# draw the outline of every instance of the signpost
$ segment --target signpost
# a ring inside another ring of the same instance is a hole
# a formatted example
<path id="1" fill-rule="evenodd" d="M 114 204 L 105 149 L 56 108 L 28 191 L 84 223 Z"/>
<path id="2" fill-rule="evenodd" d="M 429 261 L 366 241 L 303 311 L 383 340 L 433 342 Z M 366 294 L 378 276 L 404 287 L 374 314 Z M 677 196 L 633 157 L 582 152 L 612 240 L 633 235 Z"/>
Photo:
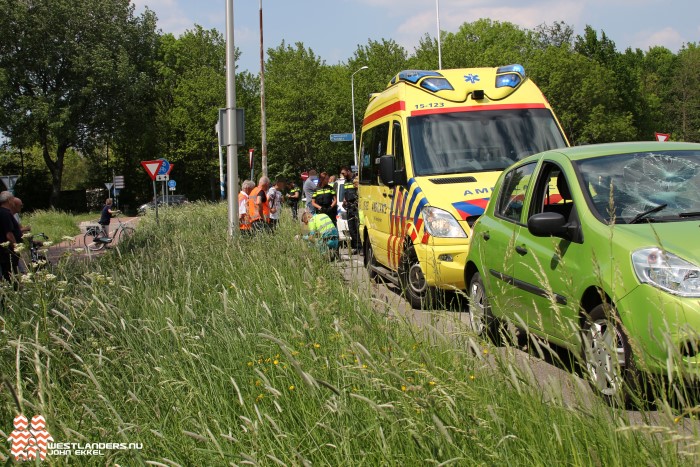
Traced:
<path id="1" fill-rule="evenodd" d="M 169 180 L 167 184 L 169 188 L 169 191 L 175 191 L 176 187 L 176 181 L 174 180 Z"/>
<path id="2" fill-rule="evenodd" d="M 10 175 L 8 176 L 0 176 L 0 178 L 6 187 L 8 191 L 10 191 L 14 196 L 14 187 L 17 181 L 20 177 L 19 175 Z"/>
<path id="3" fill-rule="evenodd" d="M 333 142 L 342 142 L 353 141 L 353 134 L 351 133 L 341 133 L 339 134 L 331 134 L 330 137 L 330 141 Z"/>
<path id="4" fill-rule="evenodd" d="M 156 185 L 156 177 L 160 170 L 163 163 L 162 158 L 161 160 L 141 161 L 141 165 L 146 171 L 151 179 L 152 179 L 154 196 L 154 200 L 156 216 L 156 221 L 158 225 L 159 222 L 158 211 L 158 207 Z"/>

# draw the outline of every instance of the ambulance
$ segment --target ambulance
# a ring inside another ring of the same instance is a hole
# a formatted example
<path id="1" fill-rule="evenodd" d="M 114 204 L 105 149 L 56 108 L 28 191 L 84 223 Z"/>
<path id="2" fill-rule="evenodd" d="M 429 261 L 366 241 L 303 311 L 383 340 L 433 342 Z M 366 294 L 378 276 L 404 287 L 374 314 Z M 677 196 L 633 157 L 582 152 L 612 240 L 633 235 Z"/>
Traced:
<path id="1" fill-rule="evenodd" d="M 371 279 L 380 276 L 396 284 L 414 308 L 431 307 L 440 290 L 463 290 L 465 286 L 465 262 L 470 242 L 471 226 L 483 212 L 498 176 L 505 168 L 526 156 L 546 150 L 568 146 L 568 141 L 550 105 L 538 87 L 527 77 L 523 66 L 515 64 L 501 67 L 456 69 L 434 71 L 408 70 L 398 73 L 383 92 L 371 95 L 364 117 L 359 148 L 360 183 L 359 190 L 360 228 L 365 264 Z"/>

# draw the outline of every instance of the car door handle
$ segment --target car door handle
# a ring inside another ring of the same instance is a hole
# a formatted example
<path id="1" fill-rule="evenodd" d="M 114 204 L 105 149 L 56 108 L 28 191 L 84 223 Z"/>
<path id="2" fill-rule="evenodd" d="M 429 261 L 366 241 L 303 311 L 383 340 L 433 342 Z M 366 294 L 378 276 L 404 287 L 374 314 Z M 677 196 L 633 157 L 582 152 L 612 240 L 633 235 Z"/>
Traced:
<path id="1" fill-rule="evenodd" d="M 516 252 L 521 255 L 526 255 L 528 252 L 526 247 L 524 246 L 520 246 L 520 245 L 515 247 Z"/>
<path id="2" fill-rule="evenodd" d="M 490 239 L 490 235 L 489 232 L 485 232 L 482 234 L 482 238 L 486 241 L 488 241 Z"/>

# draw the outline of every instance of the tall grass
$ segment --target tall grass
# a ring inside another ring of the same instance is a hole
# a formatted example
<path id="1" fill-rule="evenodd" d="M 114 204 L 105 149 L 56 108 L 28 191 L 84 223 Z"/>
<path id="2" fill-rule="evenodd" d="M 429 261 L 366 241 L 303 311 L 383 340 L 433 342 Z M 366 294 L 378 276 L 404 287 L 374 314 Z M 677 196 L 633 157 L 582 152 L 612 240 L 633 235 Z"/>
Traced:
<path id="1" fill-rule="evenodd" d="M 0 369 L 5 385 L 0 397 L 0 434 L 6 439 L 16 413 L 43 414 L 56 442 L 142 442 L 143 450 L 104 451 L 104 458 L 50 456 L 52 464 L 251 465 L 549 465 L 553 463 L 609 465 L 691 465 L 697 461 L 697 434 L 688 435 L 670 421 L 663 426 L 630 428 L 624 412 L 617 412 L 598 402 L 576 409 L 531 383 L 527 373 L 506 359 L 493 364 L 490 346 L 461 331 L 447 338 L 417 328 L 397 317 L 390 305 L 371 300 L 371 288 L 344 284 L 338 268 L 295 237 L 297 227 L 285 219 L 276 235 L 227 240 L 225 206 L 196 204 L 166 211 L 157 226 L 150 216 L 141 220 L 135 241 L 88 263 L 73 262 L 58 271 L 58 278 L 40 277 L 16 291 L 3 288 L 3 300 Z M 9 443 L 0 443 L 1 456 L 9 456 Z"/>
<path id="2" fill-rule="evenodd" d="M 52 209 L 47 210 L 38 210 L 28 214 L 22 215 L 22 224 L 32 226 L 32 233 L 44 233 L 52 240 L 57 241 L 65 236 L 75 236 L 81 233 L 78 224 L 82 221 L 95 220 L 99 217 L 99 213 L 93 213 L 78 215 L 73 215 L 69 213 Z"/>

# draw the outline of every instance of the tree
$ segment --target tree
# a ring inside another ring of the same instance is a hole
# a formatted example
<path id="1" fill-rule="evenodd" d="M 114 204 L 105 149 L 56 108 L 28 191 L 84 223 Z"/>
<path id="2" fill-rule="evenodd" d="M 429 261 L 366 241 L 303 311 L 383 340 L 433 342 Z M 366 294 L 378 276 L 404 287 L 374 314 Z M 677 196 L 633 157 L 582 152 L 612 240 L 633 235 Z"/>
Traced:
<path id="1" fill-rule="evenodd" d="M 21 142 L 25 147 L 36 143 L 40 145 L 43 157 L 52 177 L 51 204 L 56 205 L 61 191 L 65 154 L 70 147 L 89 155 L 98 144 L 123 127 L 135 94 L 143 90 L 149 78 L 141 73 L 143 64 L 151 59 L 147 44 L 154 44 L 155 16 L 148 10 L 139 17 L 134 17 L 134 8 L 129 0 L 37 0 L 30 2 L 0 0 L 0 30 L 4 31 L 0 38 L 0 130 L 14 143 Z"/>
<path id="2" fill-rule="evenodd" d="M 673 131 L 677 140 L 686 141 L 700 141 L 700 47 L 694 43 L 689 43 L 679 53 L 672 80 L 671 90 L 671 104 L 670 113 L 676 123 Z"/>

